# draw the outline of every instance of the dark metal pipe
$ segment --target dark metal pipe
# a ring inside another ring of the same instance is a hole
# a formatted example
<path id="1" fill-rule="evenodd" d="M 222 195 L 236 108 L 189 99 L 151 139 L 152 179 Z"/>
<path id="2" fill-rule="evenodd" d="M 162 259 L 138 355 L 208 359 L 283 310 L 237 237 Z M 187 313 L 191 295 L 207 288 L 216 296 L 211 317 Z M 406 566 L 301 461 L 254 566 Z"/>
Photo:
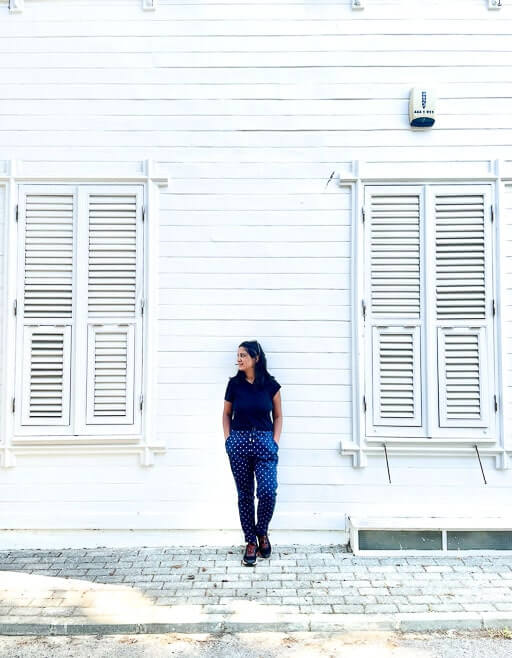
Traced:
<path id="1" fill-rule="evenodd" d="M 389 482 L 391 485 L 391 479 L 389 465 L 388 457 L 387 452 L 386 444 L 384 443 L 383 445 L 385 454 L 387 469 Z"/>
<path id="2" fill-rule="evenodd" d="M 478 447 L 475 443 L 475 447 L 474 445 L 477 454 L 479 463 L 485 485 L 487 482 L 484 471 L 483 467 L 479 453 Z"/>

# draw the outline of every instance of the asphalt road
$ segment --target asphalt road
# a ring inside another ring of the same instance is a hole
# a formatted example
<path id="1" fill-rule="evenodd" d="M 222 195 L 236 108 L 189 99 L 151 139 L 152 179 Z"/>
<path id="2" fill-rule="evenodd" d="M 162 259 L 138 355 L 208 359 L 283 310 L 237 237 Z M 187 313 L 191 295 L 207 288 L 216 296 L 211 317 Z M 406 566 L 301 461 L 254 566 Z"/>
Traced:
<path id="1" fill-rule="evenodd" d="M 217 635 L 207 634 L 194 634 L 79 636 L 52 637 L 0 636 L 0 657 L 6 658 L 168 658 L 332 658 L 509 658 L 512 654 L 512 631 L 482 632 L 449 632 L 417 633 L 404 634 L 387 632 L 321 633 L 246 633 Z"/>

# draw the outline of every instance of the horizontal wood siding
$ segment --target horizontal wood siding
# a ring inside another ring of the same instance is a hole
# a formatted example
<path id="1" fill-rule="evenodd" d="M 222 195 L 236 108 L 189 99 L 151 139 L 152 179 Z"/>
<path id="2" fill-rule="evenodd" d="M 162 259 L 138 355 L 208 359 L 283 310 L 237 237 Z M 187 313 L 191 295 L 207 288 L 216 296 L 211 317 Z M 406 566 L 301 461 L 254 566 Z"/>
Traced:
<path id="1" fill-rule="evenodd" d="M 502 301 L 501 308 L 504 320 L 503 353 L 503 374 L 505 383 L 502 403 L 507 425 L 511 428 L 512 416 L 512 185 L 508 184 L 504 188 L 502 214 L 502 237 L 503 261 L 503 288 L 506 292 L 505 297 Z"/>
<path id="2" fill-rule="evenodd" d="M 5 255 L 4 235 L 6 216 L 6 186 L 0 184 L 0 304 L 3 308 L 6 291 L 6 287 L 4 279 Z M 4 322 L 0 322 L 0 373 L 3 366 L 4 360 Z M 9 394 L 4 392 L 3 379 L 0 375 L 0 424 L 2 424 L 5 405 L 4 402 L 4 396 Z M 2 311 L 2 316 L 5 314 Z"/>
<path id="3" fill-rule="evenodd" d="M 417 515 L 469 509 L 467 505 L 497 508 L 511 477 L 484 458 L 489 484 L 484 490 L 477 460 L 472 458 L 391 458 L 392 487 L 388 485 L 385 462 L 376 456 L 363 471 L 339 454 L 339 441 L 351 439 L 351 194 L 330 178 L 353 160 L 409 162 L 428 161 L 476 161 L 510 157 L 512 145 L 512 5 L 491 13 L 483 0 L 431 1 L 367 0 L 364 12 L 352 12 L 350 0 L 279 0 L 262 3 L 251 0 L 160 0 L 156 12 L 142 12 L 141 0 L 79 1 L 26 0 L 24 14 L 10 15 L 5 0 L 0 2 L 0 145 L 1 157 L 74 167 L 84 162 L 122 169 L 139 160 L 153 158 L 171 180 L 160 201 L 157 436 L 169 447 L 150 469 L 141 468 L 133 457 L 44 456 L 18 458 L 18 466 L 1 474 L 0 511 L 23 527 L 45 527 L 47 508 L 58 506 L 61 527 L 111 527 L 238 528 L 235 492 L 224 451 L 221 424 L 222 399 L 228 377 L 234 373 L 237 344 L 244 339 L 257 338 L 267 352 L 269 368 L 283 386 L 284 430 L 281 443 L 279 501 L 273 527 L 291 529 L 344 529 L 344 514 L 411 512 Z M 413 132 L 408 125 L 409 88 L 431 83 L 439 96 L 437 125 L 431 132 Z M 511 387 L 512 320 L 508 322 L 506 384 Z M 512 288 L 512 260 L 507 259 L 507 289 Z M 512 194 L 507 195 L 507 211 L 512 219 Z"/>

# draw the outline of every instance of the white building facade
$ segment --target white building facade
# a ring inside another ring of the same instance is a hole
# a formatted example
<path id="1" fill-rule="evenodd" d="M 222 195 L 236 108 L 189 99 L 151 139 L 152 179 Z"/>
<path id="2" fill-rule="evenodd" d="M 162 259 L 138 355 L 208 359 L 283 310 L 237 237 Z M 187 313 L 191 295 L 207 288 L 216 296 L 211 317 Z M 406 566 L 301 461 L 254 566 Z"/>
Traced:
<path id="1" fill-rule="evenodd" d="M 0 0 L 0 296 L 2 307 L 0 363 L 0 530 L 4 546 L 149 545 L 241 541 L 235 490 L 224 449 L 221 417 L 226 380 L 236 372 L 235 353 L 241 340 L 258 339 L 267 353 L 269 369 L 282 386 L 284 425 L 280 448 L 278 501 L 271 532 L 276 541 L 347 543 L 351 521 L 362 528 L 500 530 L 500 548 L 512 547 L 511 309 L 512 139 L 512 4 L 487 1 L 313 0 L 258 3 L 247 0 L 110 0 L 106 1 Z M 411 87 L 434 89 L 438 97 L 435 125 L 426 131 L 410 128 L 408 106 Z M 436 549 L 449 548 L 450 537 L 444 532 Z"/>

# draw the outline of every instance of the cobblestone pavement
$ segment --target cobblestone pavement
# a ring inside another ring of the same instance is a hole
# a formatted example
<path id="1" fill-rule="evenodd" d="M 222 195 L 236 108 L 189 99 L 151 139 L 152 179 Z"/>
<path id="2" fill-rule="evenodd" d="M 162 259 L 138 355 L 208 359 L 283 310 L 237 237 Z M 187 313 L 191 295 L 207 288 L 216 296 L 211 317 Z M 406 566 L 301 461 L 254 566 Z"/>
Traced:
<path id="1" fill-rule="evenodd" d="M 255 568 L 241 566 L 241 547 L 26 550 L 0 551 L 0 632 L 91 632 L 103 625 L 107 632 L 146 632 L 241 630 L 254 630 L 255 625 L 276 630 L 336 630 L 346 626 L 402 629 L 418 630 L 443 627 L 480 628 L 499 625 L 512 627 L 512 556 L 388 557 L 384 558 L 355 557 L 340 546 L 279 546 L 269 560 L 259 560 Z"/>

